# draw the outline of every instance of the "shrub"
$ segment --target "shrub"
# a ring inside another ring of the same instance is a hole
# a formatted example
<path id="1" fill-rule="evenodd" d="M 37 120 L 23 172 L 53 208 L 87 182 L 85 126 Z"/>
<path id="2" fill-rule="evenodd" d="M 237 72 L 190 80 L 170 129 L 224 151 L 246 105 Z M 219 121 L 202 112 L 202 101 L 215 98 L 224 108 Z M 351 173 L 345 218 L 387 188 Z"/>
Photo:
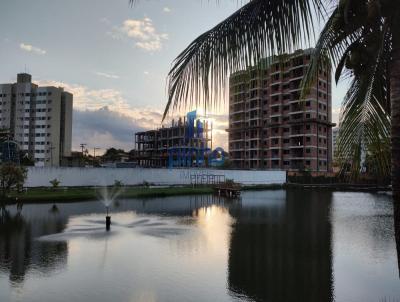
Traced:
<path id="1" fill-rule="evenodd" d="M 54 189 L 58 188 L 61 182 L 56 178 L 52 180 L 51 179 L 50 184 L 51 184 L 53 189 Z"/>
<path id="2" fill-rule="evenodd" d="M 114 183 L 114 187 L 119 188 L 124 186 L 123 182 L 119 180 L 115 180 Z"/>
<path id="3" fill-rule="evenodd" d="M 17 165 L 13 163 L 5 163 L 0 166 L 0 184 L 2 191 L 2 196 L 5 197 L 7 193 L 8 193 L 14 188 L 21 190 L 24 184 L 27 177 L 27 172 L 26 168 Z"/>

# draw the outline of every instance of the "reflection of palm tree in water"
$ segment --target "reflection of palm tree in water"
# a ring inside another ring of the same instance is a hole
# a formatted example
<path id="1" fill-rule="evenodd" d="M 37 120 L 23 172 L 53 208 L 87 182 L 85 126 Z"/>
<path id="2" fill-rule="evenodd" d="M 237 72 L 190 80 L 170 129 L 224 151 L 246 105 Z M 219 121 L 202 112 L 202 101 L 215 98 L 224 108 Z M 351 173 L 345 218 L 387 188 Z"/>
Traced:
<path id="1" fill-rule="evenodd" d="M 229 289 L 236 295 L 249 297 L 257 301 L 307 301 L 311 302 L 332 301 L 333 284 L 332 269 L 332 229 L 330 221 L 331 192 L 321 198 L 321 193 L 315 196 L 312 192 L 302 193 L 303 198 L 299 198 L 298 192 L 283 192 L 278 203 L 267 206 L 235 207 L 230 207 L 230 213 L 236 220 L 232 227 L 228 266 L 228 277 Z"/>

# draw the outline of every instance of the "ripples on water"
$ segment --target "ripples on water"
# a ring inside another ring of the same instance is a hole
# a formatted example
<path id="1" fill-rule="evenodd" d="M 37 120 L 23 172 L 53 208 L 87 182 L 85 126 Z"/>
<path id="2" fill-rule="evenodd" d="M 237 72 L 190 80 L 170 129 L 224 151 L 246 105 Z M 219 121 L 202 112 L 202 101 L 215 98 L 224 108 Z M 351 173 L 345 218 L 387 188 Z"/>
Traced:
<path id="1" fill-rule="evenodd" d="M 243 301 L 383 301 L 400 301 L 400 283 L 393 228 L 392 204 L 389 196 L 363 193 L 338 193 L 307 191 L 268 191 L 264 192 L 244 192 L 241 201 L 225 201 L 212 196 L 195 196 L 140 200 L 120 200 L 112 210 L 112 224 L 110 232 L 105 231 L 104 206 L 98 202 L 86 202 L 54 205 L 49 204 L 25 205 L 21 213 L 10 206 L 0 219 L 0 301 Z"/>

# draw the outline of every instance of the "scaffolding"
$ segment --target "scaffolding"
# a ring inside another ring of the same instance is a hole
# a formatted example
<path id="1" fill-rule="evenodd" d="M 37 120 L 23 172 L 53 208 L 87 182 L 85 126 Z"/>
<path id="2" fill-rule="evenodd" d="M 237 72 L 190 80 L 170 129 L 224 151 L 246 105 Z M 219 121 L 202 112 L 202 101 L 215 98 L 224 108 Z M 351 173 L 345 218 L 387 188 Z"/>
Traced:
<path id="1" fill-rule="evenodd" d="M 212 123 L 205 117 L 198 116 L 196 111 L 188 112 L 185 118 L 181 118 L 177 121 L 173 120 L 170 127 L 164 127 L 154 130 L 135 133 L 135 147 L 137 151 L 137 155 L 136 160 L 139 166 L 150 167 L 206 167 L 207 154 L 212 150 L 208 147 L 210 142 L 212 145 Z"/>

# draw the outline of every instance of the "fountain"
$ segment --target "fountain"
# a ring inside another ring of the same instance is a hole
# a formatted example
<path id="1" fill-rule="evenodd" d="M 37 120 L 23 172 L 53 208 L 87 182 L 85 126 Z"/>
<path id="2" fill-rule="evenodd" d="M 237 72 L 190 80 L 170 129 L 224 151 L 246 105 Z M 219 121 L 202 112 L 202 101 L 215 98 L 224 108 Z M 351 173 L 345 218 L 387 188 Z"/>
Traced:
<path id="1" fill-rule="evenodd" d="M 123 189 L 121 182 L 117 181 L 116 180 L 114 186 L 110 187 L 105 186 L 100 188 L 97 192 L 100 200 L 103 204 L 105 206 L 106 212 L 106 230 L 109 231 L 111 226 L 111 217 L 109 213 L 111 204 L 115 201 L 118 196 L 122 193 Z"/>
<path id="2" fill-rule="evenodd" d="M 109 216 L 109 207 L 106 207 L 106 230 L 108 231 L 110 230 L 111 222 L 111 216 Z"/>

